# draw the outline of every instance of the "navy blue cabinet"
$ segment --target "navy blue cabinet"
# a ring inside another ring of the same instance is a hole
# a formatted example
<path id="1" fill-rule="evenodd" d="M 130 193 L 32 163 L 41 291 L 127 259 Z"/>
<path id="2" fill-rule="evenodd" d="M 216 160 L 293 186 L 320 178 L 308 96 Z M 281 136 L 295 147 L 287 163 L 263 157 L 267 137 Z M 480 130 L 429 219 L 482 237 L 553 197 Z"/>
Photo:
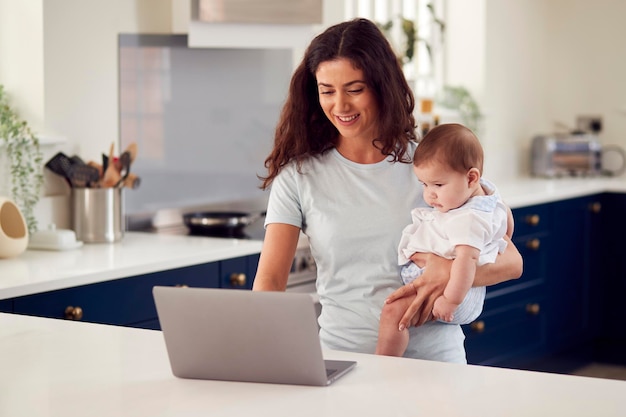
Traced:
<path id="1" fill-rule="evenodd" d="M 0 300 L 0 312 L 12 312 L 13 309 L 12 304 L 12 300 Z"/>
<path id="2" fill-rule="evenodd" d="M 600 265 L 592 262 L 595 246 L 602 242 L 592 242 L 593 238 L 601 228 L 602 196 L 591 196 L 552 203 L 554 218 L 553 234 L 556 238 L 550 252 L 550 258 L 548 274 L 549 278 L 547 291 L 550 301 L 548 305 L 548 349 L 553 353 L 584 342 L 593 335 L 595 323 L 591 320 L 591 302 L 598 287 L 597 277 Z"/>
<path id="3" fill-rule="evenodd" d="M 597 240 L 603 243 L 595 248 L 600 254 L 595 256 L 600 259 L 595 263 L 592 276 L 592 283 L 600 283 L 601 287 L 596 291 L 596 295 L 591 306 L 593 312 L 601 316 L 592 318 L 599 326 L 596 348 L 599 359 L 617 363 L 626 364 L 626 310 L 623 306 L 624 295 L 626 294 L 626 254 L 624 240 L 626 236 L 626 194 L 617 194 L 607 193 L 602 203 L 602 240 Z"/>
<path id="4" fill-rule="evenodd" d="M 19 297 L 9 300 L 3 300 L 0 308 L 11 308 L 14 313 L 54 318 L 63 318 L 73 320 L 155 329 L 160 329 L 151 290 L 155 286 L 168 286 L 218 288 L 251 288 L 258 261 L 259 254 L 232 259 L 119 279 L 110 281 Z"/>
<path id="5" fill-rule="evenodd" d="M 545 351 L 546 339 L 546 315 L 544 309 L 549 256 L 552 236 L 552 211 L 550 205 L 540 205 L 513 210 L 515 229 L 513 241 L 524 259 L 524 274 L 517 280 L 508 281 L 488 288 L 483 312 L 477 320 L 463 327 L 466 338 L 465 344 L 468 362 L 474 364 L 515 367 L 519 361 L 523 361 L 530 357 L 542 355 Z"/>
<path id="6" fill-rule="evenodd" d="M 557 353 L 581 344 L 587 343 L 599 334 L 602 321 L 601 309 L 597 308 L 607 297 L 603 292 L 605 276 L 602 271 L 606 271 L 603 258 L 605 209 L 615 204 L 605 200 L 606 195 L 595 195 L 521 208 L 513 210 L 515 229 L 513 241 L 524 259 L 524 270 L 521 278 L 493 286 L 488 288 L 483 314 L 473 323 L 464 327 L 468 363 L 512 367 L 519 367 L 545 356 Z M 623 197 L 622 212 L 626 209 L 626 197 Z"/>

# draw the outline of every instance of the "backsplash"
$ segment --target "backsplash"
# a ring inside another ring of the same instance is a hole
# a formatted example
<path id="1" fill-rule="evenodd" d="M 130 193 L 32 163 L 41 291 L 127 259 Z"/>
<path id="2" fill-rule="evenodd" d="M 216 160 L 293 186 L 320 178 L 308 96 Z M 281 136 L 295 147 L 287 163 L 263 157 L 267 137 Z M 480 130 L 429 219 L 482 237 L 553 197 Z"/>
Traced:
<path id="1" fill-rule="evenodd" d="M 126 191 L 126 213 L 132 215 L 164 209 L 192 207 L 258 197 L 261 193 L 257 174 L 265 174 L 264 161 L 272 146 L 274 129 L 285 97 L 292 72 L 292 51 L 285 49 L 236 49 L 188 48 L 185 35 L 119 35 L 120 121 L 121 149 L 136 141 L 140 152 L 131 169 L 142 179 L 140 188 Z"/>

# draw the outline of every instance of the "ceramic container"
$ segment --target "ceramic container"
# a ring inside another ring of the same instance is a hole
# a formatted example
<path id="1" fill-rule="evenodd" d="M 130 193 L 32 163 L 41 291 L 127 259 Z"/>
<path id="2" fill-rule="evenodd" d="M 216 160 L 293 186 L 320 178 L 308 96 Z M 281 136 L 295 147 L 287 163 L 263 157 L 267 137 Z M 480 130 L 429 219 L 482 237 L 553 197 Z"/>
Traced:
<path id="1" fill-rule="evenodd" d="M 27 225 L 23 215 L 15 203 L 7 197 L 0 196 L 0 258 L 11 258 L 19 255 L 26 250 L 29 238 Z"/>

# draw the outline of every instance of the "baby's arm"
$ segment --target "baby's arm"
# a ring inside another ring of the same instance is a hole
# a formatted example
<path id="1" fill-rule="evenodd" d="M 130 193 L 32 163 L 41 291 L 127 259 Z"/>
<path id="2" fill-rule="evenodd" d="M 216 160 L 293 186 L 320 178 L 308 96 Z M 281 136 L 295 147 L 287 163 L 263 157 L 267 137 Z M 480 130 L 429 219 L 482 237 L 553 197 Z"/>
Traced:
<path id="1" fill-rule="evenodd" d="M 452 263 L 450 274 L 450 279 L 444 291 L 443 295 L 436 299 L 433 308 L 433 316 L 437 319 L 443 320 L 449 322 L 453 320 L 453 313 L 463 300 L 473 284 L 477 263 L 480 253 L 479 249 L 466 245 L 459 245 L 455 247 L 455 258 Z"/>

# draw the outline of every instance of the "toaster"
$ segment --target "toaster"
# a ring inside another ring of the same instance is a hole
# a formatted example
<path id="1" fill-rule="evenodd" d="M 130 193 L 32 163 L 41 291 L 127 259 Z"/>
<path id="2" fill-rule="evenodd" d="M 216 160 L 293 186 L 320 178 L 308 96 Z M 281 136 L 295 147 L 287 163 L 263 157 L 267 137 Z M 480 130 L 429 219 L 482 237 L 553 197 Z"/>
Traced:
<path id="1" fill-rule="evenodd" d="M 533 138 L 531 153 L 531 172 L 534 176 L 547 177 L 580 176 L 594 176 L 602 174 L 602 147 L 596 135 L 588 133 L 574 134 L 558 134 L 538 135 Z"/>

